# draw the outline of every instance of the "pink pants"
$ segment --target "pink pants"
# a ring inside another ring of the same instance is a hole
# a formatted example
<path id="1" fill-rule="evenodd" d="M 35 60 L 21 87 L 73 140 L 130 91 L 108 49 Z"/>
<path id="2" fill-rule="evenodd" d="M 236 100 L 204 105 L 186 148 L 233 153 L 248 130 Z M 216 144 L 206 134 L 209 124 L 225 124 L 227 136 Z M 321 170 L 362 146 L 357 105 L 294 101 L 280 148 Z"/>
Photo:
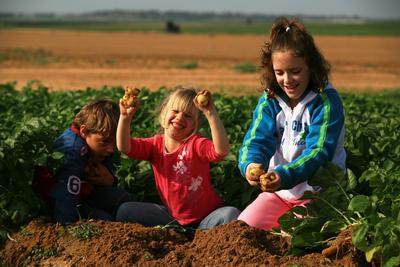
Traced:
<path id="1" fill-rule="evenodd" d="M 310 202 L 310 200 L 292 200 L 288 201 L 281 198 L 277 195 L 275 193 L 263 192 L 248 206 L 247 206 L 239 216 L 238 219 L 243 221 L 249 225 L 260 229 L 269 230 L 273 228 L 279 227 L 278 219 L 287 212 L 294 207 L 304 205 Z"/>

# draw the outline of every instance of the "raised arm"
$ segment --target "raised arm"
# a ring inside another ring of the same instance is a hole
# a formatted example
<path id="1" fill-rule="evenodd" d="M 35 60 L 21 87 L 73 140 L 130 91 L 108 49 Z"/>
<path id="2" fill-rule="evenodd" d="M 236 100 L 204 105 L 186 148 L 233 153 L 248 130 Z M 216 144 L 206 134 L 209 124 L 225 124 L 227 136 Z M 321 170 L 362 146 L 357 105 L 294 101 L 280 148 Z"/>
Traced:
<path id="1" fill-rule="evenodd" d="M 140 105 L 140 101 L 137 101 L 134 107 L 125 108 L 123 104 L 119 103 L 120 111 L 120 115 L 118 123 L 116 138 L 116 141 L 118 150 L 125 154 L 128 154 L 131 150 L 130 138 L 131 124 L 134 115 Z"/>
<path id="2" fill-rule="evenodd" d="M 229 140 L 222 122 L 219 117 L 218 113 L 215 107 L 210 93 L 208 93 L 208 106 L 203 106 L 195 101 L 196 106 L 203 112 L 210 126 L 213 144 L 216 152 L 220 155 L 226 156 L 229 152 L 230 148 Z"/>

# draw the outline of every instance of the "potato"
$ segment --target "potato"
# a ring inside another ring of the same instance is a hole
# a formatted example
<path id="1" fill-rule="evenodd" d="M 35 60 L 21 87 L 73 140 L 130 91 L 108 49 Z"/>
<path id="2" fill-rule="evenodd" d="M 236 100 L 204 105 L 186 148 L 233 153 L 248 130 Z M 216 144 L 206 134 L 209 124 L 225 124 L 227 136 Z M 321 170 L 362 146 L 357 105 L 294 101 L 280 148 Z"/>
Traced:
<path id="1" fill-rule="evenodd" d="M 264 173 L 264 171 L 262 167 L 260 166 L 258 167 L 254 167 L 250 169 L 250 174 L 253 176 L 258 177 Z"/>
<path id="2" fill-rule="evenodd" d="M 120 99 L 120 101 L 125 108 L 134 107 L 138 97 L 139 93 L 140 93 L 140 89 L 127 86 L 126 88 L 125 86 L 125 92 L 124 96 Z"/>
<path id="3" fill-rule="evenodd" d="M 197 98 L 197 102 L 202 106 L 207 106 L 208 104 L 208 97 L 204 95 L 199 95 Z"/>
<path id="4" fill-rule="evenodd" d="M 199 105 L 203 107 L 207 107 L 209 103 L 209 98 L 210 92 L 206 90 L 204 90 L 200 92 L 196 95 L 196 101 Z"/>
<path id="5" fill-rule="evenodd" d="M 260 187 L 262 191 L 266 192 L 269 186 L 269 183 L 275 180 L 276 178 L 277 177 L 273 174 L 268 176 L 266 172 L 259 177 L 260 181 Z"/>
<path id="6" fill-rule="evenodd" d="M 129 95 L 138 96 L 140 92 L 140 89 L 137 88 L 127 87 L 125 89 L 125 94 Z"/>

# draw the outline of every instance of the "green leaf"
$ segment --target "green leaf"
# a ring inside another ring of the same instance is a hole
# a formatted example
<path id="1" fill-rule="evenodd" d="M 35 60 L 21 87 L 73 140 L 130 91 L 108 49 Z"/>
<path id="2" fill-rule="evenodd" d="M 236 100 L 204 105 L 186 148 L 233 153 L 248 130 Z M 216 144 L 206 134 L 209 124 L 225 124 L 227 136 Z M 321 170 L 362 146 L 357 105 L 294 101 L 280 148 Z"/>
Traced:
<path id="1" fill-rule="evenodd" d="M 51 154 L 51 158 L 55 159 L 56 160 L 62 159 L 64 156 L 64 154 L 60 152 L 52 152 Z"/>
<path id="2" fill-rule="evenodd" d="M 386 159 L 383 164 L 383 166 L 386 170 L 390 170 L 394 168 L 396 164 L 391 160 L 390 159 Z"/>
<path id="3" fill-rule="evenodd" d="M 398 256 L 392 257 L 385 262 L 383 266 L 384 267 L 395 267 L 399 266 L 400 262 L 400 255 Z"/>
<path id="4" fill-rule="evenodd" d="M 365 251 L 367 248 L 366 239 L 366 235 L 369 229 L 369 228 L 368 224 L 364 223 L 362 223 L 356 227 L 352 235 L 352 240 L 354 245 L 359 249 L 363 251 Z"/>
<path id="5" fill-rule="evenodd" d="M 370 206 L 370 202 L 368 196 L 360 195 L 358 195 L 351 199 L 351 200 L 348 207 L 349 210 L 357 212 L 363 212 Z"/>
<path id="6" fill-rule="evenodd" d="M 348 183 L 349 189 L 353 189 L 352 190 L 356 188 L 358 183 L 357 181 L 357 177 L 355 175 L 352 170 L 348 169 L 347 170 Z"/>
<path id="7" fill-rule="evenodd" d="M 374 247 L 366 251 L 365 254 L 367 262 L 371 262 L 373 258 L 375 253 L 380 252 L 381 248 L 379 245 L 378 247 Z"/>

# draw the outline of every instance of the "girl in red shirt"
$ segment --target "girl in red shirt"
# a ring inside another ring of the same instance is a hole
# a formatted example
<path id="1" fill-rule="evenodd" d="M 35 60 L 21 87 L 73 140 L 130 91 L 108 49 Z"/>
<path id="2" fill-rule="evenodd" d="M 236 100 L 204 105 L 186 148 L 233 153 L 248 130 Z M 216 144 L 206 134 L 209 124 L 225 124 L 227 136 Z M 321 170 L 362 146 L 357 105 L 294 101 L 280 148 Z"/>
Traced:
<path id="1" fill-rule="evenodd" d="M 133 222 L 148 226 L 175 224 L 203 229 L 209 229 L 218 225 L 227 223 L 237 218 L 240 212 L 236 207 L 223 206 L 222 200 L 213 188 L 210 175 L 210 162 L 216 162 L 223 159 L 229 152 L 229 142 L 223 125 L 211 98 L 211 94 L 207 91 L 200 92 L 207 95 L 209 99 L 208 103 L 204 106 L 197 103 L 196 96 L 199 91 L 192 88 L 179 88 L 171 93 L 163 102 L 160 109 L 159 121 L 164 133 L 145 138 L 132 138 L 130 134 L 132 118 L 139 107 L 139 101 L 132 107 L 125 108 L 120 102 L 120 117 L 117 132 L 117 146 L 120 151 L 132 158 L 139 160 L 147 160 L 151 163 L 154 174 L 156 186 L 163 204 L 159 205 L 154 203 L 136 202 L 128 202 L 121 205 L 117 213 L 117 220 Z M 196 133 L 199 127 L 200 113 L 201 111 L 207 120 L 211 130 L 212 140 L 202 136 Z"/>

